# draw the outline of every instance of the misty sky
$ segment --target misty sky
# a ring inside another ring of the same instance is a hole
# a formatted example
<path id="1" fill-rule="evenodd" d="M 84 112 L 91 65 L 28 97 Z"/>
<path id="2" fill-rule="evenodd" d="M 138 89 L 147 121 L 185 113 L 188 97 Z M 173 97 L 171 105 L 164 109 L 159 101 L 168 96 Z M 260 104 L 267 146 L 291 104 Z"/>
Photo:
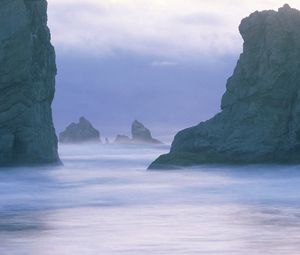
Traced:
<path id="1" fill-rule="evenodd" d="M 84 115 L 100 130 L 102 136 L 113 137 L 116 133 L 129 134 L 131 122 L 136 118 L 150 128 L 157 137 L 173 136 L 176 131 L 196 124 L 209 118 L 219 111 L 221 97 L 224 92 L 227 78 L 231 75 L 242 48 L 242 40 L 238 31 L 238 26 L 242 18 L 257 10 L 277 9 L 287 2 L 292 7 L 300 9 L 300 0 L 283 1 L 276 0 L 122 0 L 49 0 L 49 24 L 52 35 L 52 42 L 56 48 L 58 71 L 56 96 L 53 105 L 55 125 L 59 133 L 66 125 Z"/>

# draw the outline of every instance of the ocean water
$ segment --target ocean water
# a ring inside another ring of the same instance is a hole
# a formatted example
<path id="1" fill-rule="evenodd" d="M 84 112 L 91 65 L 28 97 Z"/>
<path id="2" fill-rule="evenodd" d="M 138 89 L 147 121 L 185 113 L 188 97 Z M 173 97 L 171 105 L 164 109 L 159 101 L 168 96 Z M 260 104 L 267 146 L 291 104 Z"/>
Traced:
<path id="1" fill-rule="evenodd" d="M 262 254 L 295 255 L 300 254 L 300 166 L 256 166 L 240 167 L 218 166 L 203 166 L 191 169 L 172 171 L 146 171 L 147 165 L 160 154 L 168 151 L 168 146 L 156 147 L 97 145 L 83 145 L 81 146 L 62 146 L 59 151 L 65 166 L 58 167 L 2 169 L 0 173 L 0 255 L 180 255 L 219 254 L 258 255 Z"/>

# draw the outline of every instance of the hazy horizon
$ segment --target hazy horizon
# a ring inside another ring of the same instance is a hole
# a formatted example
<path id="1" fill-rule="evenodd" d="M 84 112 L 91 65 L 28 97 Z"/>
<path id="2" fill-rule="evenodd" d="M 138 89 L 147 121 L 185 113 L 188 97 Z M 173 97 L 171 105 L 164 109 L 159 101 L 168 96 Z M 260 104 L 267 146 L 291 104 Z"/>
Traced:
<path id="1" fill-rule="evenodd" d="M 242 48 L 242 39 L 238 31 L 238 27 L 242 18 L 257 10 L 272 9 L 276 10 L 286 2 L 295 8 L 300 8 L 300 3 L 296 1 L 242 1 L 224 1 L 216 0 L 208 2 L 175 0 L 169 6 L 167 1 L 139 1 L 131 0 L 103 1 L 89 0 L 84 2 L 65 0 L 54 0 L 49 3 L 49 24 L 52 34 L 52 41 L 56 49 L 58 73 L 55 99 L 53 105 L 54 121 L 58 133 L 81 116 L 87 117 L 101 133 L 103 137 L 113 137 L 117 134 L 129 134 L 132 120 L 138 119 L 153 131 L 153 135 L 159 137 L 170 137 L 178 131 L 208 119 L 220 110 L 220 100 L 225 90 L 226 80 L 231 76 Z"/>

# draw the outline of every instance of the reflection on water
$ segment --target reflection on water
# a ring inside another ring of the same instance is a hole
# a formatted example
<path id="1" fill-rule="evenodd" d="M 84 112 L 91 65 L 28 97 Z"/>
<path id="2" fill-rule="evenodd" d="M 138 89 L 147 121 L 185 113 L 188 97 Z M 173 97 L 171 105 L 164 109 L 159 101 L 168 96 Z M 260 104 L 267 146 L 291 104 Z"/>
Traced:
<path id="1" fill-rule="evenodd" d="M 0 171 L 0 255 L 118 255 L 143 255 L 162 254 L 166 255 L 217 254 L 258 255 L 262 254 L 299 255 L 300 246 L 300 166 L 277 166 L 223 167 L 217 166 L 201 167 L 184 171 L 150 172 L 145 170 L 148 164 L 158 155 L 167 151 L 166 147 L 143 148 L 136 146 L 125 147 L 115 146 L 83 145 L 85 146 L 63 146 L 60 153 L 65 165 L 61 167 L 32 169 L 28 168 L 4 169 Z"/>

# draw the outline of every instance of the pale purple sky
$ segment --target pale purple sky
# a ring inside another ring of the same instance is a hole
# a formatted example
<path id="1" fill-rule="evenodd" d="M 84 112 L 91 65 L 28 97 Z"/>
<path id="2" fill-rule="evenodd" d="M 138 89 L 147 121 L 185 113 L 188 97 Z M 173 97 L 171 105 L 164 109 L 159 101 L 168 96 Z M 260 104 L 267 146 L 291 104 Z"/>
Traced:
<path id="1" fill-rule="evenodd" d="M 275 0 L 127 0 L 49 0 L 49 24 L 52 34 L 52 41 L 56 49 L 58 69 L 56 98 L 53 105 L 56 128 L 59 132 L 68 124 L 83 115 L 90 119 L 103 135 L 112 137 L 117 133 L 128 134 L 132 120 L 137 119 L 143 122 L 159 137 L 171 137 L 176 131 L 207 119 L 219 111 L 220 99 L 225 90 L 226 80 L 231 74 L 242 48 L 242 40 L 238 31 L 238 26 L 242 18 L 257 10 L 277 9 L 287 2 L 292 7 L 300 9 L 300 0 L 283 1 Z"/>

